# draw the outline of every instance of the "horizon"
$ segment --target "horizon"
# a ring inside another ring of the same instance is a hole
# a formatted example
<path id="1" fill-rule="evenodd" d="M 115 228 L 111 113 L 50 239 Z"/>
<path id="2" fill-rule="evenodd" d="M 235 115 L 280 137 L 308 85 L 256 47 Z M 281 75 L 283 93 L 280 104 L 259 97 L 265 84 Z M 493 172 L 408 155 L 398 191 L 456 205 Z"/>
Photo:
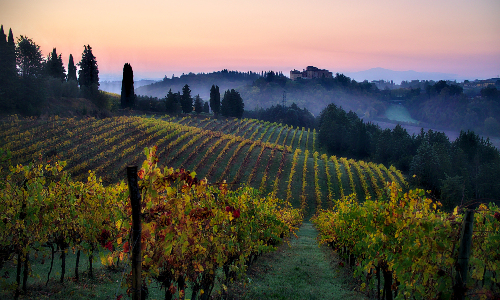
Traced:
<path id="1" fill-rule="evenodd" d="M 84 45 L 90 45 L 99 65 L 100 78 L 121 78 L 124 63 L 130 63 L 134 71 L 134 77 L 157 79 L 191 73 L 210 73 L 224 69 L 242 71 L 277 71 L 289 76 L 289 71 L 311 65 L 337 73 L 349 74 L 379 68 L 403 72 L 412 70 L 421 73 L 439 73 L 455 76 L 457 80 L 495 78 L 500 72 L 500 19 L 496 16 L 500 9 L 500 2 L 493 0 L 483 0 L 471 2 L 465 0 L 436 2 L 424 0 L 419 2 L 388 0 L 383 5 L 366 0 L 346 3 L 337 3 L 325 0 L 305 1 L 237 1 L 218 0 L 209 3 L 197 0 L 167 3 L 157 0 L 138 2 L 130 0 L 120 1 L 87 0 L 84 7 L 73 1 L 47 0 L 34 2 L 27 0 L 8 1 L 3 2 L 0 17 L 6 35 L 11 28 L 15 37 L 27 36 L 40 46 L 44 57 L 55 48 L 62 57 L 66 69 L 70 52 L 77 63 L 80 59 Z"/>

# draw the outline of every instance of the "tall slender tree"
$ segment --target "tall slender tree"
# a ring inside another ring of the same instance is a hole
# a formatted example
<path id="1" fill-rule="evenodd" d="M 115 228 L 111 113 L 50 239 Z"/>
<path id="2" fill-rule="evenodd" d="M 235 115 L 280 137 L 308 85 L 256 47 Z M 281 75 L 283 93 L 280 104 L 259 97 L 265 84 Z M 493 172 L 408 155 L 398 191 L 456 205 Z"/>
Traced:
<path id="1" fill-rule="evenodd" d="M 135 105 L 134 83 L 133 74 L 133 70 L 130 64 L 126 62 L 123 68 L 123 75 L 121 93 L 121 107 L 124 108 L 133 108 Z"/>
<path id="2" fill-rule="evenodd" d="M 193 108 L 193 99 L 191 96 L 191 91 L 189 87 L 190 86 L 186 84 L 183 88 L 182 91 L 181 99 L 180 104 L 181 104 L 182 110 L 184 113 L 188 113 L 192 112 Z"/>
<path id="3" fill-rule="evenodd" d="M 16 66 L 16 45 L 14 39 L 13 32 L 12 34 L 12 29 L 9 29 L 9 32 L 6 51 L 7 66 L 7 70 L 8 76 L 16 76 L 17 71 Z"/>
<path id="4" fill-rule="evenodd" d="M 220 112 L 220 96 L 219 87 L 214 85 L 212 85 L 210 92 L 210 107 L 215 115 L 217 116 Z"/>
<path id="5" fill-rule="evenodd" d="M 69 57 L 68 69 L 67 80 L 68 81 L 72 80 L 77 81 L 76 71 L 77 71 L 72 54 L 70 54 Z"/>
<path id="6" fill-rule="evenodd" d="M 4 90 L 3 89 L 5 82 L 7 74 L 7 61 L 6 57 L 7 49 L 7 37 L 4 32 L 3 25 L 1 25 L 0 28 L 0 95 L 2 95 Z"/>

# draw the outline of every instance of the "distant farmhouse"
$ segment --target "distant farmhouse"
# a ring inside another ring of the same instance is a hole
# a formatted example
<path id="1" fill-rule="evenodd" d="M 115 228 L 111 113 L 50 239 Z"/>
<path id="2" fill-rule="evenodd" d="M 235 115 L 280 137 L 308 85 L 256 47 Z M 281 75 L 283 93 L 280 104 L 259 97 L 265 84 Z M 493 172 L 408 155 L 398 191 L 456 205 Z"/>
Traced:
<path id="1" fill-rule="evenodd" d="M 324 78 L 322 77 L 329 78 L 333 78 L 332 72 L 327 71 L 329 70 L 324 69 L 320 69 L 316 67 L 312 66 L 308 66 L 307 68 L 302 71 L 303 72 L 293 69 L 295 70 L 290 71 L 290 79 L 293 81 L 297 80 L 298 78 L 303 79 Z"/>

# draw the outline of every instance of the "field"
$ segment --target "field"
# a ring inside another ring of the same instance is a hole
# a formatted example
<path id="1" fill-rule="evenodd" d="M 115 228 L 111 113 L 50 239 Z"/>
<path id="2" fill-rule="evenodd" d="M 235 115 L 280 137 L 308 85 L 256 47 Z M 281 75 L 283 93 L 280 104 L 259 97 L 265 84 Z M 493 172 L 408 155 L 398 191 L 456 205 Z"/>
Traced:
<path id="1" fill-rule="evenodd" d="M 129 165 L 141 165 L 145 158 L 143 151 L 146 146 L 158 146 L 159 165 L 196 171 L 198 178 L 206 178 L 212 183 L 225 181 L 234 187 L 247 185 L 288 200 L 296 207 L 303 207 L 307 216 L 311 216 L 319 209 L 330 207 L 333 200 L 354 192 L 360 200 L 377 195 L 386 182 L 397 180 L 400 184 L 404 180 L 399 171 L 379 165 L 334 157 L 319 153 L 316 144 L 316 132 L 302 128 L 293 128 L 279 124 L 247 119 L 221 119 L 193 116 L 165 116 L 160 117 L 127 116 L 98 119 L 51 118 L 44 120 L 9 117 L 0 124 L 0 139 L 4 149 L 12 152 L 12 164 L 22 164 L 42 160 L 65 160 L 69 171 L 75 180 L 85 180 L 90 169 L 102 178 L 104 185 L 125 180 L 125 168 Z"/>

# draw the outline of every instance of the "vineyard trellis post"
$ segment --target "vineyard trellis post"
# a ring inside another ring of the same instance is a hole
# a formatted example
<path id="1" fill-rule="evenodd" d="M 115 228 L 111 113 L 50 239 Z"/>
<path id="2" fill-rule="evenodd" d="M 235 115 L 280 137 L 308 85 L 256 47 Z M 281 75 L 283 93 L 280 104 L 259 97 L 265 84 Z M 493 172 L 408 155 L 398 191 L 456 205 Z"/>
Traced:
<path id="1" fill-rule="evenodd" d="M 129 188 L 132 213 L 132 289 L 132 300 L 141 300 L 141 274 L 142 270 L 141 251 L 141 197 L 137 179 L 138 167 L 136 166 L 129 166 L 127 169 L 127 176 Z"/>
<path id="2" fill-rule="evenodd" d="M 456 283 L 454 289 L 454 299 L 460 300 L 465 299 L 467 276 L 470 253 L 471 253 L 472 239 L 473 231 L 474 213 L 474 209 L 467 209 L 464 216 L 460 237 L 460 242 L 457 263 Z"/>

